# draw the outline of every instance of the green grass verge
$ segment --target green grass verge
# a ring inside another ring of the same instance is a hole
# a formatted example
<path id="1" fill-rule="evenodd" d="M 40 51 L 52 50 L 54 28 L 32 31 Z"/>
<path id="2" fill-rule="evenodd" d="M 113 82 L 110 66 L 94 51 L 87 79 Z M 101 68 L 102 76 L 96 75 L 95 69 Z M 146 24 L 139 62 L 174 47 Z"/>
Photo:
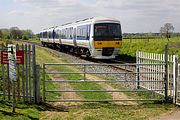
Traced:
<path id="1" fill-rule="evenodd" d="M 14 113 L 12 113 L 12 109 L 11 105 L 12 106 L 11 102 L 6 102 L 0 101 L 0 116 L 1 120 L 32 120 L 30 119 L 38 120 L 38 119 L 40 116 L 41 110 L 40 112 L 37 105 L 33 105 L 21 103 L 18 103 L 15 110 L 17 111 Z"/>
<path id="2" fill-rule="evenodd" d="M 45 117 L 45 119 L 60 120 L 65 120 L 63 119 L 70 120 L 144 120 L 149 119 L 150 115 L 151 117 L 151 118 L 167 112 L 175 108 L 174 107 L 172 104 L 148 104 L 130 105 L 125 105 L 111 104 L 93 103 L 85 103 L 82 105 L 72 106 L 68 108 L 67 109 L 68 112 L 61 112 L 53 114 L 50 116 Z"/>
<path id="3" fill-rule="evenodd" d="M 162 53 L 160 54 L 164 53 L 164 48 L 167 43 L 169 46 L 169 54 L 176 54 L 180 55 L 180 43 L 179 45 L 180 41 L 180 38 L 176 37 L 172 37 L 174 38 L 170 38 L 168 42 L 168 40 L 163 38 L 162 40 L 162 38 L 152 39 L 146 40 L 148 39 L 131 39 L 133 40 L 127 39 L 123 40 L 123 46 L 121 50 L 120 51 L 120 55 L 122 55 L 121 58 L 126 60 L 128 61 L 130 59 L 136 60 L 134 59 L 136 56 L 136 51 L 148 52 L 153 53 Z"/>

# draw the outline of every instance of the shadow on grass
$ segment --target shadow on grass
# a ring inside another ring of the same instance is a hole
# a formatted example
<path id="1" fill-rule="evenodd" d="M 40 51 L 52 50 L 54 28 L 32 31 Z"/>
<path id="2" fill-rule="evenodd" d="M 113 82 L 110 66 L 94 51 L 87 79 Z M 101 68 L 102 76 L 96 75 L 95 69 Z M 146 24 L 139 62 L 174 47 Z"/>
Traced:
<path id="1" fill-rule="evenodd" d="M 20 110 L 21 111 L 25 110 L 29 108 L 31 108 L 40 112 L 46 111 L 63 112 L 68 112 L 72 110 L 82 110 L 102 109 L 110 109 L 127 110 L 135 110 L 147 108 L 147 109 L 154 108 L 161 108 L 170 109 L 174 107 L 172 104 L 162 102 L 158 101 L 160 102 L 143 102 L 133 105 L 123 105 L 114 103 L 106 102 L 87 103 L 73 104 L 69 104 L 63 103 L 65 104 L 55 105 L 51 104 L 43 103 L 36 105 L 32 104 L 18 103 L 16 107 L 16 109 Z M 28 111 L 28 113 L 17 113 L 19 112 L 12 113 L 11 110 L 11 103 L 9 102 L 4 102 L 0 101 L 0 107 L 3 109 L 0 109 L 0 113 L 4 115 L 5 116 L 15 117 L 18 116 L 23 116 L 33 120 L 38 120 L 37 115 L 36 117 L 32 115 L 30 115 Z M 7 108 L 8 105 L 8 110 L 2 108 Z"/>
<path id="2" fill-rule="evenodd" d="M 7 111 L 0 110 L 1 113 L 6 116 L 16 117 L 17 116 L 23 116 L 27 117 L 32 120 L 40 120 L 37 118 L 35 118 L 29 115 L 25 115 L 20 113 L 16 113 L 15 111 L 15 113 L 11 112 L 7 112 Z"/>
<path id="3" fill-rule="evenodd" d="M 126 110 L 124 109 L 129 110 L 133 110 L 145 108 L 158 108 L 156 107 L 163 108 L 167 108 L 167 109 L 175 107 L 173 106 L 175 105 L 168 103 L 166 103 L 162 101 L 156 101 L 152 102 L 153 101 L 149 102 L 141 102 L 137 104 L 127 105 L 115 104 L 117 103 L 103 102 L 88 103 L 78 104 L 66 104 L 62 105 L 64 104 L 53 106 L 55 105 L 45 104 L 40 105 L 42 106 L 37 106 L 37 109 L 40 111 L 48 111 L 65 112 L 70 112 L 68 111 L 76 109 L 76 110 L 83 109 L 81 110 L 86 109 L 99 109 L 103 108 L 108 109 L 115 109 Z"/>
<path id="4" fill-rule="evenodd" d="M 131 56 L 126 54 L 119 54 L 116 58 L 116 60 L 123 61 L 129 63 L 136 63 L 136 57 Z"/>
<path id="5" fill-rule="evenodd" d="M 68 112 L 68 108 L 66 106 L 60 105 L 55 106 L 47 103 L 40 103 L 42 104 L 36 105 L 36 109 L 40 111 L 50 111 L 63 112 Z"/>

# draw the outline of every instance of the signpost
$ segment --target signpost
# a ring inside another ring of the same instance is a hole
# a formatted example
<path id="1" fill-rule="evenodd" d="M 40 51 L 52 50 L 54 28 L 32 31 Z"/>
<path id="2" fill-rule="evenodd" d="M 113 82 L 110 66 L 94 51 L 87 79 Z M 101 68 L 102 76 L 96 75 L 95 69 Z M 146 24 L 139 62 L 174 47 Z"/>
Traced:
<path id="1" fill-rule="evenodd" d="M 15 97 L 15 88 L 16 74 L 16 46 L 14 45 L 9 44 L 8 47 L 8 53 L 9 67 L 9 76 L 12 81 L 12 94 L 13 98 L 12 105 L 12 112 L 15 112 L 15 106 L 16 102 Z"/>
<path id="2" fill-rule="evenodd" d="M 9 73 L 9 77 L 12 81 L 12 94 L 13 98 L 12 105 L 12 112 L 15 112 L 15 106 L 16 102 L 15 97 L 15 89 L 16 73 L 16 64 L 24 64 L 24 52 L 25 51 L 21 50 L 16 51 L 16 46 L 12 44 L 8 44 L 7 48 L 9 49 L 1 51 L 1 64 L 9 64 L 9 70 L 8 68 Z"/>

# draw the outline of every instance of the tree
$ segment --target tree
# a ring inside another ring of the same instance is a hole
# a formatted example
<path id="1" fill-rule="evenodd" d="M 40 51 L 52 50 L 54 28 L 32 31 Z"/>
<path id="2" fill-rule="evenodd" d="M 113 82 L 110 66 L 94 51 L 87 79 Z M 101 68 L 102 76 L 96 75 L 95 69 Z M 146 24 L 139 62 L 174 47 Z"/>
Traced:
<path id="1" fill-rule="evenodd" d="M 170 39 L 172 32 L 173 34 L 174 29 L 173 25 L 170 23 L 165 23 L 163 27 L 160 28 L 160 32 L 162 36 L 164 35 L 168 40 L 169 42 L 169 37 Z"/>
<path id="2" fill-rule="evenodd" d="M 13 27 L 11 28 L 10 29 L 10 37 L 13 39 L 21 39 L 22 38 L 22 34 L 21 30 L 17 27 Z"/>
<path id="3" fill-rule="evenodd" d="M 3 33 L 0 29 L 0 38 L 3 38 Z"/>

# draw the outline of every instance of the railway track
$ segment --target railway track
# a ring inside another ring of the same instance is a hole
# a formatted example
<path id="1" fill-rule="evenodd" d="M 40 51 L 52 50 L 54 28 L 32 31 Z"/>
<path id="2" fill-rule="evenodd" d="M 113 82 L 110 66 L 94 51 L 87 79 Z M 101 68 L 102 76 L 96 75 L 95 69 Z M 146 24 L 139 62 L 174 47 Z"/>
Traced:
<path id="1" fill-rule="evenodd" d="M 65 53 L 66 52 L 61 52 L 56 49 L 45 47 L 43 47 L 41 43 L 26 41 L 26 43 L 33 44 L 38 45 L 36 46 L 42 47 L 47 50 L 52 54 L 58 57 L 62 57 L 66 56 L 69 58 L 66 60 L 71 60 L 71 59 L 75 61 L 69 61 L 67 62 L 74 63 L 72 62 L 76 61 L 76 63 L 87 63 L 102 64 L 106 65 L 112 68 L 113 69 L 118 70 L 118 69 L 128 72 L 135 72 L 136 70 L 136 65 L 131 63 L 127 63 L 123 61 L 115 60 L 104 60 L 90 59 L 83 56 L 81 56 L 67 52 Z M 73 58 L 69 59 L 70 55 Z"/>

